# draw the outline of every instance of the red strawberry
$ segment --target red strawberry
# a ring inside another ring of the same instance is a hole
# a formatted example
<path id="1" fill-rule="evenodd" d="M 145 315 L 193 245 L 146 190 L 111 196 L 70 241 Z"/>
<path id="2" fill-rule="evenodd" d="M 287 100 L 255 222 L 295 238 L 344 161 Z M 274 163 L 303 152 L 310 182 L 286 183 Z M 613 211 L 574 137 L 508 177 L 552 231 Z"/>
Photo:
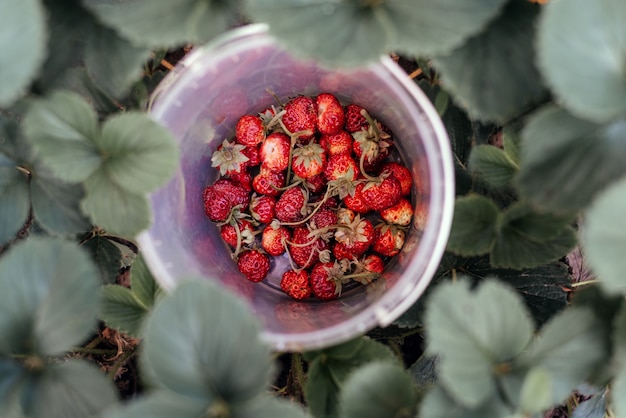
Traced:
<path id="1" fill-rule="evenodd" d="M 251 199 L 249 210 L 250 210 L 250 213 L 254 219 L 263 224 L 267 224 L 271 223 L 275 216 L 275 205 L 276 201 L 273 196 L 265 195 L 258 195 L 254 194 Z"/>
<path id="2" fill-rule="evenodd" d="M 283 274 L 280 285 L 281 289 L 288 295 L 297 300 L 305 299 L 311 296 L 312 291 L 309 280 L 309 276 L 306 270 L 294 271 L 296 270 L 288 270 Z"/>
<path id="3" fill-rule="evenodd" d="M 373 242 L 376 235 L 373 225 L 370 221 L 357 215 L 351 223 L 337 229 L 335 233 L 336 244 L 333 248 L 333 253 L 337 259 L 341 259 L 357 257 L 365 253 L 369 248 Z"/>
<path id="4" fill-rule="evenodd" d="M 310 131 L 299 136 L 298 138 L 300 142 L 305 143 L 311 139 L 316 131 L 317 125 L 317 112 L 315 102 L 311 97 L 299 96 L 289 101 L 284 107 L 285 113 L 282 120 L 286 128 L 293 134 L 303 131 Z"/>
<path id="5" fill-rule="evenodd" d="M 381 174 L 385 175 L 386 173 L 390 173 L 399 180 L 401 187 L 401 192 L 402 196 L 407 196 L 411 193 L 411 189 L 413 185 L 413 180 L 411 172 L 407 167 L 398 162 L 392 161 L 384 164 L 381 168 Z"/>
<path id="6" fill-rule="evenodd" d="M 246 147 L 244 145 L 238 144 L 224 140 L 213 153 L 211 159 L 211 166 L 219 170 L 220 175 L 224 176 L 229 174 L 238 173 L 245 169 L 249 159 L 243 152 Z"/>
<path id="7" fill-rule="evenodd" d="M 242 210 L 247 208 L 249 204 L 250 196 L 249 192 L 246 188 L 239 184 L 229 179 L 221 178 L 216 181 L 213 185 L 213 187 L 223 193 L 233 207 L 238 205 Z"/>
<path id="8" fill-rule="evenodd" d="M 381 257 L 375 254 L 369 254 L 354 263 L 355 267 L 354 272 L 349 275 L 351 279 L 362 284 L 367 285 L 371 283 L 375 280 L 380 277 L 384 270 L 384 263 Z"/>
<path id="9" fill-rule="evenodd" d="M 363 129 L 366 129 L 370 126 L 366 119 L 361 113 L 364 109 L 362 107 L 355 104 L 348 104 L 345 109 L 345 130 L 351 133 L 357 132 Z"/>
<path id="10" fill-rule="evenodd" d="M 240 152 L 248 158 L 248 161 L 244 164 L 248 167 L 255 167 L 261 164 L 260 146 L 247 146 Z"/>
<path id="11" fill-rule="evenodd" d="M 355 138 L 353 145 L 353 150 L 357 160 L 359 161 L 363 158 L 363 167 L 367 172 L 376 170 L 381 163 L 389 157 L 391 142 L 385 140 L 377 141 L 370 139 L 366 134 L 367 131 L 361 131 L 354 134 Z"/>
<path id="12" fill-rule="evenodd" d="M 260 148 L 261 163 L 262 167 L 271 171 L 278 172 L 284 171 L 289 166 L 289 158 L 291 145 L 291 141 L 289 137 L 282 133 L 276 132 L 267 136 Z"/>
<path id="13" fill-rule="evenodd" d="M 356 179 L 360 171 L 358 165 L 349 154 L 340 154 L 338 155 L 334 155 L 329 158 L 324 172 L 325 177 L 329 181 L 341 179 L 345 179 L 351 181 Z"/>
<path id="14" fill-rule="evenodd" d="M 277 200 L 275 208 L 275 216 L 280 222 L 291 223 L 301 221 L 306 215 L 307 192 L 300 187 L 293 187 L 286 190 Z"/>
<path id="15" fill-rule="evenodd" d="M 384 262 L 381 257 L 375 254 L 370 254 L 366 256 L 361 260 L 361 264 L 365 271 L 371 272 L 373 273 L 382 274 L 385 266 Z"/>
<path id="16" fill-rule="evenodd" d="M 310 221 L 311 228 L 315 229 L 319 229 L 324 228 L 331 226 L 336 225 L 338 221 L 337 215 L 335 211 L 329 208 L 322 207 L 320 210 L 313 215 Z"/>
<path id="17" fill-rule="evenodd" d="M 321 136 L 319 142 L 329 156 L 339 154 L 351 154 L 353 150 L 353 137 L 347 132 L 342 130 L 335 134 Z"/>
<path id="18" fill-rule="evenodd" d="M 384 256 L 388 256 L 389 257 L 394 256 L 399 253 L 404 244 L 405 238 L 405 234 L 403 230 L 395 226 L 382 223 L 375 227 L 376 232 L 376 236 L 372 247 L 374 251 Z"/>
<path id="19" fill-rule="evenodd" d="M 343 202 L 346 207 L 357 213 L 363 214 L 371 211 L 371 208 L 362 194 L 363 189 L 366 184 L 361 182 L 356 184 L 353 195 L 350 194 L 344 197 Z"/>
<path id="20" fill-rule="evenodd" d="M 217 189 L 212 185 L 206 187 L 203 193 L 203 203 L 205 212 L 209 219 L 215 222 L 225 221 L 229 216 L 233 206 L 230 201 L 223 192 Z"/>
<path id="21" fill-rule="evenodd" d="M 244 169 L 239 172 L 235 172 L 227 174 L 226 178 L 230 179 L 237 184 L 242 186 L 248 191 L 252 191 L 252 176 L 248 170 Z"/>
<path id="22" fill-rule="evenodd" d="M 322 147 L 315 143 L 309 143 L 309 144 L 293 149 L 292 165 L 292 169 L 295 174 L 301 178 L 306 179 L 320 175 L 324 170 L 326 163 L 326 156 Z"/>
<path id="23" fill-rule="evenodd" d="M 238 121 L 236 127 L 236 140 L 237 142 L 246 146 L 255 146 L 261 143 L 265 138 L 265 129 L 262 121 L 258 116 L 248 115 L 243 115 Z"/>
<path id="24" fill-rule="evenodd" d="M 394 224 L 402 226 L 408 226 L 412 219 L 414 211 L 411 202 L 405 198 L 401 198 L 399 202 L 395 205 L 388 208 L 384 209 L 379 212 L 381 216 L 387 223 Z"/>
<path id="25" fill-rule="evenodd" d="M 291 232 L 287 227 L 281 226 L 275 229 L 271 226 L 268 226 L 263 230 L 261 242 L 263 249 L 269 254 L 273 256 L 278 256 L 284 253 L 286 248 L 287 243 L 291 238 Z"/>
<path id="26" fill-rule="evenodd" d="M 362 196 L 370 207 L 374 210 L 382 210 L 397 204 L 401 197 L 401 184 L 394 176 L 390 175 L 385 177 L 384 176 L 375 181 L 368 181 L 362 191 Z"/>
<path id="27" fill-rule="evenodd" d="M 315 193 L 319 193 L 325 190 L 327 183 L 326 179 L 323 174 L 320 174 L 306 179 L 305 183 L 304 183 L 306 187 L 310 192 Z"/>
<path id="28" fill-rule="evenodd" d="M 270 269 L 270 261 L 268 256 L 259 250 L 252 249 L 250 250 L 246 250 L 241 253 L 238 258 L 237 263 L 238 270 L 246 276 L 249 281 L 256 282 L 260 282 L 266 277 Z"/>
<path id="29" fill-rule="evenodd" d="M 335 263 L 331 262 L 318 262 L 313 267 L 310 273 L 310 282 L 313 294 L 317 298 L 323 300 L 332 300 L 337 298 L 341 290 L 341 286 L 334 278 L 334 271 L 336 267 Z"/>
<path id="30" fill-rule="evenodd" d="M 277 196 L 282 192 L 278 189 L 285 187 L 285 174 L 282 172 L 275 172 L 261 168 L 260 173 L 253 178 L 252 187 L 255 192 L 261 195 Z"/>
<path id="31" fill-rule="evenodd" d="M 328 244 L 323 239 L 309 236 L 310 230 L 305 227 L 296 227 L 293 231 L 290 244 L 288 248 L 291 259 L 293 260 L 298 267 L 305 268 L 312 266 L 315 262 L 319 261 L 319 253 L 328 249 Z"/>
<path id="32" fill-rule="evenodd" d="M 319 132 L 323 134 L 334 134 L 339 132 L 343 127 L 345 120 L 345 115 L 342 106 L 337 98 L 333 95 L 329 93 L 321 93 L 316 97 L 317 115 L 317 127 Z"/>
<path id="33" fill-rule="evenodd" d="M 254 241 L 254 227 L 247 219 L 237 219 L 236 222 L 237 227 L 235 227 L 235 222 L 222 225 L 220 228 L 220 234 L 222 238 L 227 244 L 233 248 L 236 248 L 238 243 L 238 235 L 240 240 L 239 245 L 250 244 Z"/>

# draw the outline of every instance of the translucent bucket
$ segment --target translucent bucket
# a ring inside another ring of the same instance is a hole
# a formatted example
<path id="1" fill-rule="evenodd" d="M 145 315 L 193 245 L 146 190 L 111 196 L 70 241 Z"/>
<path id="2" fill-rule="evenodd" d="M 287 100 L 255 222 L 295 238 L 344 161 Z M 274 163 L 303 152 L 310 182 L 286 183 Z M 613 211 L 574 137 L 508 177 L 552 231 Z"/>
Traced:
<path id="1" fill-rule="evenodd" d="M 150 197 L 155 219 L 150 229 L 140 235 L 139 242 L 149 267 L 162 287 L 171 290 L 181 279 L 191 276 L 202 276 L 220 283 L 246 300 L 252 311 L 263 323 L 263 337 L 276 351 L 307 350 L 333 345 L 357 336 L 377 326 L 387 326 L 409 308 L 423 292 L 434 274 L 444 250 L 452 218 L 454 199 L 453 165 L 448 139 L 440 119 L 428 99 L 392 60 L 384 55 L 378 63 L 358 69 L 333 70 L 322 67 L 313 62 L 296 60 L 269 35 L 264 25 L 251 25 L 233 31 L 204 47 L 193 50 L 164 80 L 153 97 L 152 116 L 170 130 L 177 139 L 180 151 L 180 167 L 169 183 Z M 407 232 L 404 248 L 387 266 L 382 279 L 368 286 L 360 286 L 344 293 L 335 301 L 293 300 L 281 291 L 278 285 L 282 272 L 272 271 L 267 279 L 260 283 L 249 282 L 239 273 L 227 247 L 221 240 L 217 226 L 208 220 L 203 210 L 202 193 L 204 187 L 216 179 L 217 171 L 211 168 L 211 154 L 225 138 L 233 138 L 236 121 L 242 114 L 255 114 L 276 103 L 269 90 L 285 103 L 290 97 L 328 92 L 335 94 L 342 102 L 359 104 L 392 130 L 395 145 L 414 178 L 413 204 L 427 207 L 426 219 L 415 217 Z"/>

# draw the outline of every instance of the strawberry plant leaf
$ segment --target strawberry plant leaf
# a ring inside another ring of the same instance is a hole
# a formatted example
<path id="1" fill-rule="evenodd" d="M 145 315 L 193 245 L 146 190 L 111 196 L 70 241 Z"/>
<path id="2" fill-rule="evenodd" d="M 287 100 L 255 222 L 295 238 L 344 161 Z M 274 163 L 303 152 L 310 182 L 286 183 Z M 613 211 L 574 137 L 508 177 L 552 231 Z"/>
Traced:
<path id="1" fill-rule="evenodd" d="M 518 190 L 536 205 L 550 210 L 568 213 L 576 212 L 587 206 L 602 189 L 626 173 L 626 142 L 622 140 L 626 134 L 626 120 L 618 121 L 605 125 L 598 124 L 580 119 L 555 106 L 546 106 L 531 117 L 522 132 L 523 141 L 521 170 L 517 179 Z"/>
<path id="2" fill-rule="evenodd" d="M 182 396 L 166 390 L 157 390 L 145 395 L 114 409 L 109 409 L 103 414 L 101 418 L 170 418 L 174 417 L 181 418 L 197 418 L 202 416 L 207 410 L 210 403 L 206 400 Z"/>
<path id="3" fill-rule="evenodd" d="M 340 416 L 346 418 L 371 418 L 403 416 L 414 416 L 417 402 L 417 391 L 409 375 L 397 364 L 385 362 L 372 362 L 358 369 L 349 375 L 342 388 L 339 402 Z"/>
<path id="4" fill-rule="evenodd" d="M 408 368 L 408 372 L 415 383 L 419 387 L 425 387 L 433 385 L 437 382 L 437 376 L 436 372 L 439 362 L 439 357 L 437 356 L 422 354 L 419 359 Z"/>
<path id="5" fill-rule="evenodd" d="M 45 172 L 49 170 L 42 168 L 36 168 L 31 178 L 30 189 L 33 215 L 39 224 L 48 232 L 66 236 L 79 233 L 90 229 L 91 225 L 88 219 L 82 212 L 80 208 L 80 202 L 84 196 L 84 191 L 81 185 L 66 183 Z"/>
<path id="6" fill-rule="evenodd" d="M 442 84 L 469 113 L 471 118 L 503 123 L 520 113 L 548 95 L 542 83 L 540 75 L 534 64 L 533 34 L 540 6 L 529 2 L 512 1 L 508 3 L 499 17 L 489 24 L 485 30 L 448 54 L 435 57 L 434 66 L 440 71 Z"/>
<path id="7" fill-rule="evenodd" d="M 95 264 L 100 272 L 100 276 L 103 284 L 110 284 L 114 283 L 122 265 L 121 261 L 122 257 L 122 253 L 118 247 L 105 237 L 100 235 L 96 235 L 83 244 L 84 248 L 90 253 Z"/>
<path id="8" fill-rule="evenodd" d="M 7 106 L 19 97 L 36 75 L 45 56 L 46 25 L 44 9 L 38 0 L 4 0 L 0 5 L 0 49 L 6 57 L 0 67 L 0 106 Z"/>
<path id="9" fill-rule="evenodd" d="M 77 359 L 63 364 L 52 364 L 44 371 L 43 375 L 38 377 L 32 387 L 24 389 L 32 396 L 31 401 L 26 408 L 27 416 L 48 417 L 81 418 L 95 416 L 117 402 L 117 392 L 112 382 L 92 364 Z"/>
<path id="10" fill-rule="evenodd" d="M 45 98 L 35 101 L 29 109 L 23 122 L 24 134 L 43 163 L 50 168 L 57 178 L 70 182 L 76 182 L 83 181 L 101 165 L 102 159 L 93 141 L 98 136 L 98 123 L 96 114 L 89 104 L 78 95 L 67 91 L 58 91 Z"/>
<path id="11" fill-rule="evenodd" d="M 438 370 L 440 380 L 453 397 L 461 404 L 471 408 L 477 407 L 495 393 L 494 366 L 507 361 L 521 352 L 531 339 L 533 329 L 531 321 L 520 297 L 509 287 L 494 280 L 489 280 L 482 283 L 474 293 L 470 289 L 470 283 L 467 279 L 458 282 L 442 284 L 435 289 L 427 302 L 427 310 L 425 318 L 426 326 L 429 331 L 427 353 L 440 355 L 440 362 Z"/>
<path id="12" fill-rule="evenodd" d="M 146 115 L 138 112 L 129 112 L 113 116 L 106 121 L 102 129 L 102 135 L 96 141 L 101 153 L 106 156 L 102 169 L 112 181 L 125 190 L 132 193 L 149 193 L 167 181 L 173 173 L 178 163 L 178 150 L 170 132 Z"/>
<path id="13" fill-rule="evenodd" d="M 0 263 L 0 288 L 6 289 L 0 295 L 0 350 L 4 353 L 35 353 L 48 356 L 57 355 L 86 338 L 95 326 L 97 306 L 99 302 L 97 272 L 87 253 L 69 242 L 50 238 L 36 238 L 32 237 L 11 247 Z"/>
<path id="14" fill-rule="evenodd" d="M 626 224 L 623 215 L 623 211 L 626 207 L 626 179 L 622 179 L 602 192 L 586 212 L 585 217 L 585 226 L 582 233 L 582 240 L 588 262 L 594 273 L 600 277 L 600 283 L 607 292 L 622 294 L 626 293 L 626 282 L 624 278 L 623 269 L 626 265 L 623 255 L 626 248 L 626 239 L 623 234 L 623 228 Z"/>
<path id="15" fill-rule="evenodd" d="M 99 314 L 99 318 L 105 322 L 108 326 L 137 338 L 141 336 L 141 328 L 148 309 L 128 288 L 114 284 L 102 286 L 102 300 Z"/>
<path id="16" fill-rule="evenodd" d="M 463 265 L 459 267 L 458 271 L 477 279 L 484 279 L 493 276 L 511 286 L 521 295 L 537 326 L 541 326 L 558 312 L 567 306 L 570 283 L 571 280 L 567 265 L 558 261 L 536 267 L 520 270 L 492 268 L 488 257 L 471 258 Z"/>
<path id="17" fill-rule="evenodd" d="M 475 173 L 482 175 L 489 184 L 496 188 L 508 186 L 512 179 L 517 172 L 519 167 L 508 155 L 504 150 L 490 145 L 478 145 L 472 149 L 469 160 L 469 167 Z"/>
<path id="18" fill-rule="evenodd" d="M 116 30 L 135 44 L 158 48 L 179 46 L 188 43 L 201 44 L 223 32 L 237 22 L 239 5 L 239 0 L 130 0 L 121 3 L 115 0 L 84 0 L 83 4 L 105 23 Z"/>
<path id="19" fill-rule="evenodd" d="M 549 408 L 552 404 L 552 398 L 551 394 L 552 386 L 552 377 L 548 372 L 540 367 L 534 367 L 526 374 L 520 394 L 520 407 L 522 411 L 529 413 L 539 413 Z"/>
<path id="20" fill-rule="evenodd" d="M 558 97 L 569 110 L 582 118 L 602 122 L 624 114 L 626 110 L 626 62 L 624 58 L 626 43 L 623 32 L 623 18 L 626 14 L 626 4 L 620 0 L 598 0 L 590 4 L 583 0 L 555 1 L 546 6 L 538 27 L 538 62 L 545 80 Z M 589 74 L 594 74 L 594 83 L 580 83 Z M 581 67 L 580 63 L 585 61 L 586 65 Z M 589 29 L 580 31 L 581 26 Z"/>
<path id="21" fill-rule="evenodd" d="M 476 408 L 468 408 L 458 404 L 453 398 L 444 388 L 438 385 L 431 389 L 426 395 L 420 405 L 420 411 L 418 416 L 421 418 L 474 418 L 497 417 L 512 417 L 512 411 L 510 407 L 503 403 L 499 397 L 495 397 L 484 403 Z"/>
<path id="22" fill-rule="evenodd" d="M 304 386 L 305 396 L 309 403 L 311 414 L 317 418 L 330 418 L 338 416 L 339 398 L 340 387 L 350 373 L 366 363 L 380 360 L 397 361 L 392 352 L 384 345 L 367 337 L 363 337 L 325 350 L 317 351 L 309 366 L 308 378 Z"/>
<path id="23" fill-rule="evenodd" d="M 100 24 L 94 24 L 90 28 L 85 47 L 85 65 L 88 72 L 96 84 L 105 92 L 114 97 L 118 97 L 127 92 L 133 82 L 141 77 L 143 63 L 147 61 L 150 55 L 150 49 L 136 46 L 113 30 Z"/>
<path id="24" fill-rule="evenodd" d="M 16 235 L 28 219 L 30 207 L 30 200 L 28 186 L 28 179 L 25 173 L 21 172 L 18 168 L 15 162 L 0 154 L 0 245 L 7 242 Z"/>
<path id="25" fill-rule="evenodd" d="M 551 375 L 552 385 L 552 391 L 551 404 L 556 405 L 563 401 L 577 385 L 589 378 L 608 354 L 608 349 L 605 344 L 604 333 L 592 311 L 586 308 L 569 308 L 556 315 L 551 321 L 544 326 L 539 337 L 516 359 L 516 364 L 525 367 L 540 367 Z"/>
<path id="26" fill-rule="evenodd" d="M 460 255 L 467 256 L 480 255 L 488 252 L 495 237 L 495 228 L 499 213 L 498 207 L 489 199 L 477 194 L 464 196 L 456 199 L 452 226 L 449 239 L 447 245 L 447 250 Z"/>
<path id="27" fill-rule="evenodd" d="M 131 289 L 136 298 L 146 307 L 149 308 L 153 306 L 156 298 L 159 293 L 159 287 L 145 263 L 144 258 L 140 255 L 135 258 L 130 271 L 131 273 Z"/>
<path id="28" fill-rule="evenodd" d="M 99 170 L 85 181 L 86 196 L 81 203 L 82 210 L 89 215 L 93 223 L 104 228 L 111 233 L 129 236 L 134 236 L 149 227 L 151 220 L 151 211 L 147 197 L 140 194 L 134 194 L 122 188 L 110 179 L 104 170 Z"/>
<path id="29" fill-rule="evenodd" d="M 504 222 L 499 226 L 491 252 L 491 264 L 496 267 L 515 269 L 521 269 L 539 266 L 558 259 L 564 256 L 574 248 L 577 244 L 577 237 L 576 232 L 571 226 L 566 226 L 561 229 L 553 237 L 546 239 L 537 239 L 527 235 L 509 223 Z"/>
<path id="30" fill-rule="evenodd" d="M 258 418 L 308 418 L 309 416 L 302 408 L 295 403 L 286 399 L 282 399 L 269 395 L 264 395 L 242 405 L 237 405 L 232 412 L 232 418 L 247 418 L 251 417 Z"/>
<path id="31" fill-rule="evenodd" d="M 144 332 L 143 366 L 149 379 L 155 383 L 181 395 L 205 399 L 209 396 L 221 397 L 227 404 L 247 401 L 262 393 L 267 385 L 271 368 L 269 348 L 260 339 L 260 325 L 243 302 L 222 288 L 205 280 L 192 280 L 179 284 L 172 293 L 159 302 L 147 320 Z"/>

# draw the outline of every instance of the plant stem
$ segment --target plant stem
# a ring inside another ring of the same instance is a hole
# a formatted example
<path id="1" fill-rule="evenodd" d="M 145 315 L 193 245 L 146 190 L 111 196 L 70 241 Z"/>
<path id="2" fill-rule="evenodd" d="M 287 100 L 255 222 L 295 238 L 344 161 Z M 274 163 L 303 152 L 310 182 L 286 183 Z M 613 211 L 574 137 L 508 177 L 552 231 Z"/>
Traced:
<path id="1" fill-rule="evenodd" d="M 302 357 L 300 353 L 293 353 L 291 357 L 291 366 L 294 382 L 302 395 L 304 392 L 304 386 L 306 378 L 303 370 L 302 361 Z"/>
<path id="2" fill-rule="evenodd" d="M 117 360 L 111 367 L 109 371 L 108 375 L 111 380 L 115 380 L 116 375 L 123 365 L 135 354 L 136 350 L 137 349 L 133 349 L 123 352 Z"/>
<path id="3" fill-rule="evenodd" d="M 68 350 L 69 352 L 85 354 L 90 355 L 114 355 L 118 353 L 118 350 L 114 349 L 100 349 L 88 347 L 73 347 Z"/>

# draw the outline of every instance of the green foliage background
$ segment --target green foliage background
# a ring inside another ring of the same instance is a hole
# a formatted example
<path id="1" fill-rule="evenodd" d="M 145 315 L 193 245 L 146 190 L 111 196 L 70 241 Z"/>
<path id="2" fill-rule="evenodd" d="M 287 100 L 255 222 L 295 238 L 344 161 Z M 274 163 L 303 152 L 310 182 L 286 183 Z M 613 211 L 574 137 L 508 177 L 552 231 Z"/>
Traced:
<path id="1" fill-rule="evenodd" d="M 524 0 L 3 0 L 0 4 L 0 356 L 0 415 L 6 417 L 317 417 L 533 417 L 564 403 L 572 407 L 583 395 L 586 400 L 570 413 L 574 417 L 626 416 L 626 309 L 622 304 L 626 288 L 626 175 L 626 3 L 622 0 L 551 0 L 543 5 Z M 330 66 L 359 66 L 392 52 L 417 61 L 423 74 L 415 81 L 434 103 L 445 124 L 454 151 L 457 199 L 448 250 L 426 295 L 391 327 L 334 347 L 307 353 L 292 353 L 290 375 L 301 387 L 303 404 L 267 390 L 275 376 L 274 355 L 259 339 L 259 325 L 240 300 L 196 277 L 164 296 L 157 287 L 132 240 L 153 221 L 147 195 L 168 181 L 178 162 L 174 138 L 144 112 L 151 91 L 165 75 L 157 66 L 168 49 L 207 42 L 223 32 L 249 22 L 266 22 L 274 35 L 297 55 L 312 57 Z M 139 359 L 147 390 L 136 400 L 120 402 L 113 383 L 91 363 L 69 356 L 96 328 L 98 320 L 141 340 Z M 403 335 L 424 336 L 426 351 L 414 364 L 405 364 L 401 355 Z M 131 267 L 130 287 L 114 284 L 118 271 Z M 588 263 L 594 276 L 581 283 L 579 271 Z"/>

